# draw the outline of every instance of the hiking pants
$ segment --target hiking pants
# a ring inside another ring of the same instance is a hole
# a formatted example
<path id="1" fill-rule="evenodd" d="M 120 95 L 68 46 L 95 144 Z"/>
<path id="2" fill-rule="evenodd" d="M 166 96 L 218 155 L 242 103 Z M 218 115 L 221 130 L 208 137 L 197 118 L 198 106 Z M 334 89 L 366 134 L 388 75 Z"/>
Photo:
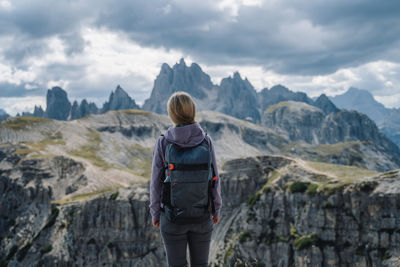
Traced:
<path id="1" fill-rule="evenodd" d="M 213 223 L 210 215 L 210 219 L 203 223 L 179 225 L 166 220 L 164 212 L 161 212 L 160 217 L 160 230 L 167 257 L 168 267 L 186 267 L 187 265 L 186 256 L 187 244 L 189 247 L 191 267 L 208 266 L 208 258 L 213 227 Z"/>

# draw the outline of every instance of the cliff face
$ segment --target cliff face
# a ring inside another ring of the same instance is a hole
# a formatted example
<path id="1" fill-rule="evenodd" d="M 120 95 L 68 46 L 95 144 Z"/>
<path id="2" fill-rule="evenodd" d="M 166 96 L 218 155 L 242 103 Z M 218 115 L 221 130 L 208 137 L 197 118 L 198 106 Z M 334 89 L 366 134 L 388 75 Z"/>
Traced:
<path id="1" fill-rule="evenodd" d="M 400 231 L 399 226 L 400 204 L 399 185 L 400 172 L 397 171 L 362 179 L 355 177 L 349 182 L 349 177 L 343 180 L 334 177 L 335 173 L 329 173 L 326 165 L 323 172 L 316 171 L 313 164 L 306 166 L 301 162 L 289 161 L 275 158 L 284 167 L 271 169 L 271 158 L 267 158 L 245 159 L 239 164 L 231 164 L 232 170 L 224 173 L 225 182 L 230 177 L 229 182 L 224 183 L 223 192 L 234 194 L 232 184 L 241 184 L 250 181 L 255 173 L 264 174 L 266 182 L 257 188 L 245 203 L 226 203 L 224 218 L 231 218 L 229 225 L 222 227 L 227 234 L 220 240 L 214 265 L 239 266 L 285 266 L 397 266 L 400 262 L 399 251 Z M 233 166 L 250 166 L 240 175 L 235 175 L 238 170 Z M 256 160 L 259 164 L 246 164 L 248 160 Z M 345 171 L 351 173 L 356 169 Z M 313 171 L 308 167 L 313 167 Z"/>
<path id="2" fill-rule="evenodd" d="M 254 122 L 259 122 L 260 118 L 258 107 L 257 94 L 254 88 L 247 79 L 243 80 L 238 72 L 235 72 L 233 77 L 224 78 L 219 86 L 218 91 L 217 101 L 215 104 L 215 110 L 219 111 L 226 114 L 233 116 L 240 119 L 245 119 Z"/>
<path id="3" fill-rule="evenodd" d="M 53 89 L 47 91 L 46 100 L 46 109 L 45 114 L 44 112 L 45 117 L 53 119 L 62 120 L 67 120 L 71 108 L 71 104 L 68 99 L 67 94 L 64 90 L 57 86 L 52 88 Z"/>
<path id="4" fill-rule="evenodd" d="M 353 167 L 339 168 L 333 165 L 309 162 L 278 156 L 262 156 L 228 161 L 221 168 L 222 193 L 224 204 L 220 223 L 214 229 L 210 259 L 213 266 L 247 264 L 251 266 L 333 266 L 341 265 L 360 266 L 397 266 L 399 258 L 400 231 L 399 227 L 400 203 L 400 172 L 396 171 L 381 174 Z M 163 266 L 165 262 L 164 252 L 158 231 L 152 227 L 148 207 L 148 183 L 141 183 L 123 188 L 117 188 L 83 194 L 57 202 L 57 196 L 68 187 L 68 181 L 72 182 L 84 172 L 85 166 L 66 158 L 28 160 L 11 152 L 10 148 L 2 148 L 0 183 L 1 219 L 0 217 L 1 237 L 0 255 L 2 264 L 12 266 L 67 266 L 73 264 L 77 266 Z"/>
<path id="5" fill-rule="evenodd" d="M 121 189 L 113 188 L 104 188 L 66 198 L 61 201 L 55 201 L 65 195 L 71 196 L 74 192 L 88 184 L 88 178 L 84 175 L 85 165 L 65 157 L 56 157 L 45 159 L 27 159 L 24 155 L 16 153 L 15 147 L 7 146 L 0 149 L 0 213 L 0 260 L 1 266 L 69 266 L 73 264 L 80 266 L 98 266 L 104 264 L 116 264 L 120 266 L 142 266 L 146 264 L 150 266 L 156 266 L 164 260 L 163 253 L 158 234 L 152 227 L 148 211 L 148 193 L 145 182 Z"/>

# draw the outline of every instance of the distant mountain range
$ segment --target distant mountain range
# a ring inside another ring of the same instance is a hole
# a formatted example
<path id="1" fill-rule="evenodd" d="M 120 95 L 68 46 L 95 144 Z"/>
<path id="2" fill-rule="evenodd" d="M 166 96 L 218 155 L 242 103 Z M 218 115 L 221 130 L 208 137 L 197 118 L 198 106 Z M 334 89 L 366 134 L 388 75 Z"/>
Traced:
<path id="1" fill-rule="evenodd" d="M 375 121 L 378 127 L 391 139 L 400 147 L 400 108 L 387 108 L 383 105 L 374 99 L 373 95 L 369 91 L 365 90 L 359 89 L 352 87 L 347 91 L 343 94 L 330 97 L 330 100 L 338 107 L 342 109 L 355 110 L 361 112 L 365 114 Z"/>
<path id="2" fill-rule="evenodd" d="M 257 92 L 247 78 L 243 79 L 237 71 L 232 76 L 222 79 L 221 83 L 218 85 L 212 83 L 209 75 L 203 72 L 198 64 L 193 63 L 188 67 L 182 58 L 179 63 L 175 64 L 172 68 L 168 64 L 163 64 L 160 73 L 155 80 L 153 89 L 150 98 L 144 102 L 143 109 L 163 114 L 167 114 L 166 104 L 169 97 L 174 91 L 185 91 L 191 94 L 195 100 L 200 110 L 212 110 L 220 112 L 242 119 L 248 120 L 256 123 L 260 122 L 261 115 L 265 109 L 274 104 L 284 101 L 298 101 L 317 106 L 328 112 L 334 112 L 338 110 L 325 95 L 315 101 L 302 92 L 293 92 L 281 85 L 277 85 L 269 89 L 266 88 L 259 92 Z"/>
<path id="3" fill-rule="evenodd" d="M 247 120 L 258 124 L 262 123 L 262 118 L 268 108 L 283 101 L 291 101 L 300 102 L 320 109 L 325 116 L 331 113 L 337 113 L 342 109 L 354 110 L 364 113 L 374 120 L 380 129 L 400 147 L 400 109 L 388 109 L 374 99 L 368 91 L 354 88 L 350 88 L 346 93 L 331 98 L 323 94 L 313 99 L 303 92 L 294 92 L 281 85 L 276 85 L 269 89 L 265 88 L 258 93 L 247 78 L 243 79 L 237 71 L 231 76 L 223 79 L 219 85 L 213 84 L 209 75 L 204 72 L 198 64 L 193 63 L 188 67 L 182 58 L 178 63 L 171 67 L 164 63 L 156 79 L 150 96 L 141 107 L 118 85 L 111 93 L 108 100 L 104 103 L 102 108 L 98 108 L 95 103 L 90 103 L 84 98 L 80 104 L 75 100 L 72 104 L 68 99 L 67 92 L 57 86 L 47 91 L 46 102 L 46 111 L 40 106 L 35 106 L 33 113 L 23 111 L 22 116 L 31 116 L 42 117 L 60 120 L 72 120 L 81 118 L 89 114 L 101 114 L 110 110 L 133 109 L 142 109 L 162 114 L 167 114 L 166 104 L 169 97 L 175 91 L 185 91 L 191 94 L 195 100 L 199 110 L 214 110 L 241 119 Z M 10 115 L 0 113 L 0 121 Z M 346 117 L 355 119 L 355 115 Z M 353 122 L 346 122 L 353 125 Z M 292 131 L 297 131 L 293 127 Z"/>
<path id="4" fill-rule="evenodd" d="M 49 118 L 59 120 L 73 120 L 81 118 L 89 114 L 101 114 L 110 110 L 133 109 L 139 109 L 139 107 L 131 97 L 118 85 L 115 90 L 110 93 L 109 100 L 104 103 L 102 108 L 98 108 L 95 103 L 90 103 L 85 99 L 82 100 L 80 104 L 75 100 L 72 105 L 68 98 L 66 91 L 57 86 L 47 91 L 46 100 L 46 110 L 43 110 L 41 106 L 35 106 L 33 113 L 23 111 L 22 116 L 29 116 Z M 21 116 L 19 113 L 17 116 Z"/>

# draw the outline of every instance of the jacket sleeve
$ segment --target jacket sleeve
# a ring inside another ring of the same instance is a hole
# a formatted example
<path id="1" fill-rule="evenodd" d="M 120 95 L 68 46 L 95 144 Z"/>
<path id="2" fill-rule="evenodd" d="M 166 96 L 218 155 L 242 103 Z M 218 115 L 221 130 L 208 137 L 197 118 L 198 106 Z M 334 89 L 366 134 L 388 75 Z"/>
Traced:
<path id="1" fill-rule="evenodd" d="M 163 174 L 163 161 L 162 140 L 163 136 L 160 136 L 157 141 L 154 148 L 153 152 L 152 163 L 152 168 L 150 184 L 150 203 L 149 207 L 151 216 L 153 221 L 159 221 L 160 217 L 160 210 L 161 196 L 162 184 L 161 177 Z"/>
<path id="2" fill-rule="evenodd" d="M 221 187 L 220 185 L 221 181 L 216 160 L 215 151 L 211 137 L 209 137 L 210 148 L 212 156 L 212 162 L 215 174 L 218 178 L 215 182 L 215 186 L 212 189 L 213 203 L 214 201 L 215 211 L 214 216 L 220 216 L 220 211 L 222 204 L 221 191 Z"/>

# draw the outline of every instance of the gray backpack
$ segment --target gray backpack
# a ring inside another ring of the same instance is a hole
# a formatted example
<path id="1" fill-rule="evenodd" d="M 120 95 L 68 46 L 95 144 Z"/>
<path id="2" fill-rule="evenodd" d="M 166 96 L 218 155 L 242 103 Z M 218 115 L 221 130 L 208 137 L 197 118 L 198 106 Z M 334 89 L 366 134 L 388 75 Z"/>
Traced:
<path id="1" fill-rule="evenodd" d="M 197 223 L 203 222 L 210 218 L 210 212 L 214 212 L 214 207 L 211 192 L 211 187 L 214 186 L 214 180 L 217 179 L 214 175 L 214 171 L 212 165 L 212 159 L 209 147 L 205 139 L 198 146 L 184 148 L 172 143 L 168 143 L 165 152 L 165 160 L 164 164 L 165 170 L 165 178 L 163 182 L 162 201 L 166 218 L 170 221 L 178 224 Z"/>

